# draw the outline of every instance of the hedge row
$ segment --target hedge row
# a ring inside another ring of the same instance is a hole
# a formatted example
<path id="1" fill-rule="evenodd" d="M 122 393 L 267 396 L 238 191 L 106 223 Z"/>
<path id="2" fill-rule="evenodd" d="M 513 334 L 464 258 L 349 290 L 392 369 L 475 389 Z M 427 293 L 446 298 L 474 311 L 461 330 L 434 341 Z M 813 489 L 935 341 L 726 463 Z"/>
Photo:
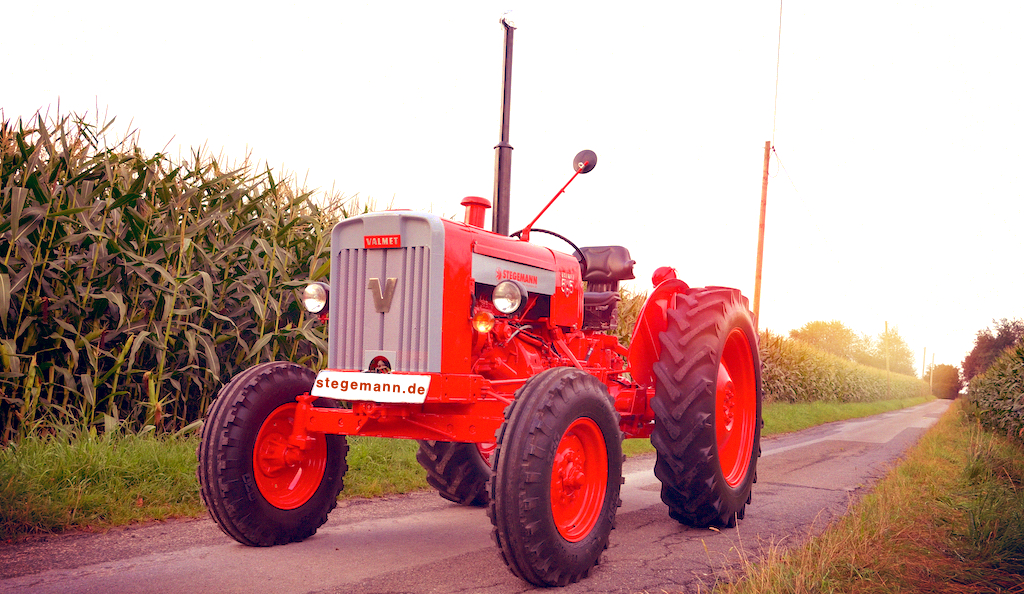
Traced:
<path id="1" fill-rule="evenodd" d="M 988 428 L 1006 435 L 1020 443 L 1024 443 L 1024 345 L 1018 345 L 1007 350 L 999 357 L 981 374 L 974 377 L 968 386 L 967 399 L 969 410 Z"/>

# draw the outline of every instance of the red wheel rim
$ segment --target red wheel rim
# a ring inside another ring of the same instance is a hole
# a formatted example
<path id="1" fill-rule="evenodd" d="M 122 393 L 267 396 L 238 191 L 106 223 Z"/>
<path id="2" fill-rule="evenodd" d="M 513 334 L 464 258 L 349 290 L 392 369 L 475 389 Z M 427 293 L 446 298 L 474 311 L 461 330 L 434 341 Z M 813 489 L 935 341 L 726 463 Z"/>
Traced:
<path id="1" fill-rule="evenodd" d="M 487 443 L 475 443 L 478 452 L 486 465 L 490 466 L 491 462 L 491 457 L 496 447 L 496 443 L 492 442 Z"/>
<path id="2" fill-rule="evenodd" d="M 302 450 L 288 443 L 294 423 L 296 404 L 291 403 L 278 406 L 264 422 L 257 435 L 253 451 L 253 466 L 256 486 L 268 503 L 280 509 L 289 510 L 298 508 L 310 499 L 319 487 L 325 474 L 327 455 L 327 446 L 322 434 L 309 434 L 308 449 Z"/>
<path id="3" fill-rule="evenodd" d="M 750 344 L 744 332 L 738 328 L 732 330 L 727 338 L 718 371 L 715 414 L 717 448 L 723 475 L 728 485 L 735 488 L 742 483 L 749 469 L 756 427 L 756 378 Z"/>
<path id="4" fill-rule="evenodd" d="M 562 537 L 571 542 L 578 542 L 591 532 L 600 517 L 607 487 L 608 467 L 606 444 L 600 428 L 591 418 L 582 417 L 577 419 L 567 428 L 558 445 L 551 473 L 551 507 L 555 526 Z"/>

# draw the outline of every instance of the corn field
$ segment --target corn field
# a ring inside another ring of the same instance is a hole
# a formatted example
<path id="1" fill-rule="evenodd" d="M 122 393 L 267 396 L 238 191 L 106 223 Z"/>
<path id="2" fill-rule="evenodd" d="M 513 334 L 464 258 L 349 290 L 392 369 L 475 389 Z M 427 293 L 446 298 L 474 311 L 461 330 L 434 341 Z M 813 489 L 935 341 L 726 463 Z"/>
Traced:
<path id="1" fill-rule="evenodd" d="M 0 226 L 0 444 L 55 424 L 100 429 L 117 426 L 164 431 L 183 429 L 199 420 L 219 387 L 236 372 L 261 360 L 285 359 L 319 365 L 324 336 L 298 305 L 296 288 L 329 270 L 324 216 L 308 195 L 278 181 L 269 169 L 257 171 L 247 163 L 231 170 L 198 152 L 179 164 L 162 155 L 145 156 L 130 136 L 107 145 L 109 123 L 89 124 L 76 115 L 45 121 L 37 115 L 34 122 L 0 120 L 0 196 L 2 212 Z"/>
<path id="2" fill-rule="evenodd" d="M 893 373 L 856 363 L 819 350 L 798 340 L 789 339 L 763 331 L 760 336 L 760 355 L 762 362 L 762 382 L 765 403 L 784 402 L 788 403 L 817 401 L 838 402 L 861 402 L 912 398 L 929 395 L 929 385 L 916 377 Z"/>
<path id="3" fill-rule="evenodd" d="M 971 379 L 967 394 L 968 407 L 972 414 L 991 430 L 1007 436 L 1018 443 L 1024 444 L 1024 344 L 1006 349 L 984 372 Z"/>

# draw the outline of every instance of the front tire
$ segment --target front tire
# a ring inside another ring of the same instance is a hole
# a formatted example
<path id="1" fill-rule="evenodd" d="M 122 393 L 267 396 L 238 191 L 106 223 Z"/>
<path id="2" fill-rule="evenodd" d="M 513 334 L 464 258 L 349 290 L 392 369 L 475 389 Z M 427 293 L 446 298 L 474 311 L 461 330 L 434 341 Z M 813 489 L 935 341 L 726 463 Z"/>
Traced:
<path id="1" fill-rule="evenodd" d="M 563 586 L 586 577 L 607 546 L 618 506 L 623 462 L 619 418 L 606 387 L 593 376 L 574 368 L 561 367 L 547 370 L 531 378 L 517 391 L 516 398 L 506 411 L 505 421 L 499 430 L 493 460 L 494 473 L 491 479 L 489 514 L 502 558 L 516 576 L 538 586 Z"/>
<path id="2" fill-rule="evenodd" d="M 212 518 L 224 532 L 242 544 L 253 546 L 268 546 L 304 540 L 315 533 L 336 505 L 346 470 L 347 442 L 344 436 L 309 433 L 309 448 L 302 450 L 290 445 L 287 440 L 292 430 L 298 396 L 307 393 L 315 379 L 315 373 L 305 367 L 285 362 L 259 364 L 240 374 L 224 387 L 208 412 L 198 453 L 198 474 L 202 498 Z"/>
<path id="3" fill-rule="evenodd" d="M 691 289 L 679 297 L 681 302 L 668 312 L 667 328 L 660 336 L 662 350 L 660 360 L 654 365 L 655 395 L 651 402 L 656 422 L 650 439 L 658 453 L 654 472 L 662 483 L 662 497 L 674 519 L 691 526 L 734 526 L 737 519 L 742 519 L 756 479 L 756 464 L 760 451 L 761 408 L 762 394 L 758 339 L 746 300 L 736 289 L 717 288 Z"/>

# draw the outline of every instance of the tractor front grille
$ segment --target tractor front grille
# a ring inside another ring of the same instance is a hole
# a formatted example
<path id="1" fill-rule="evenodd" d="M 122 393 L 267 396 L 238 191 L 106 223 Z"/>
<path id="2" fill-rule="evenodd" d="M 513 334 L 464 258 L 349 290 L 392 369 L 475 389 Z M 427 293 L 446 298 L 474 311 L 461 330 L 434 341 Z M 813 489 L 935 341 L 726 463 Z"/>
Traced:
<path id="1" fill-rule="evenodd" d="M 395 371 L 440 372 L 440 339 L 442 308 L 444 235 L 441 221 L 433 215 L 405 212 L 386 212 L 345 220 L 337 224 L 332 234 L 331 288 L 328 366 L 334 369 L 366 370 L 375 356 L 386 356 Z M 401 247 L 382 249 L 366 249 L 367 237 L 400 238 Z M 393 279 L 394 294 L 387 300 L 388 279 Z M 387 311 L 377 311 L 378 300 Z"/>

